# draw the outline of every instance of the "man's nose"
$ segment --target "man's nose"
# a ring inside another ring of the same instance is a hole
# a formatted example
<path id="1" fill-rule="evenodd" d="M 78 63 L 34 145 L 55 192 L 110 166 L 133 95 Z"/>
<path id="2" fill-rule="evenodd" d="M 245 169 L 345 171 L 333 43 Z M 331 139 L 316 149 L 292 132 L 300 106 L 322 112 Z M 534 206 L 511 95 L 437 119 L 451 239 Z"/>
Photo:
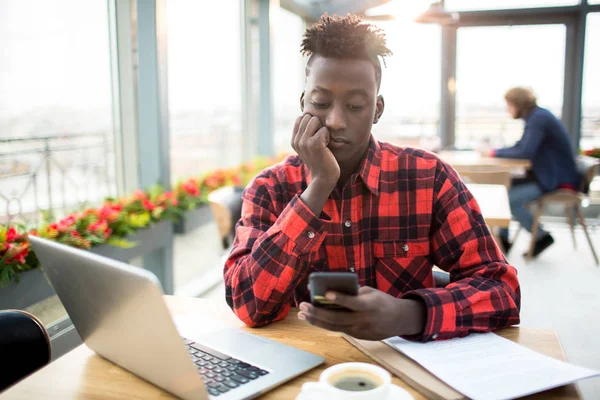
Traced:
<path id="1" fill-rule="evenodd" d="M 335 105 L 330 111 L 327 115 L 325 123 L 326 127 L 334 131 L 344 130 L 346 127 L 346 120 L 343 107 Z"/>

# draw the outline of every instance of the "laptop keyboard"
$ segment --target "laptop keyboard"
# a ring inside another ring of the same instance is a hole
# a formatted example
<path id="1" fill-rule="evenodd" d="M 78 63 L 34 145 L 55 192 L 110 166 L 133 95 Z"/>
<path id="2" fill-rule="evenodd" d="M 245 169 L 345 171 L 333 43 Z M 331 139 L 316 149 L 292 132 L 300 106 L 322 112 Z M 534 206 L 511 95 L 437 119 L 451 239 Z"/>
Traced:
<path id="1" fill-rule="evenodd" d="M 270 372 L 228 356 L 206 347 L 190 340 L 183 338 L 189 353 L 198 371 L 201 376 L 208 391 L 213 396 L 218 396 L 267 374 Z"/>

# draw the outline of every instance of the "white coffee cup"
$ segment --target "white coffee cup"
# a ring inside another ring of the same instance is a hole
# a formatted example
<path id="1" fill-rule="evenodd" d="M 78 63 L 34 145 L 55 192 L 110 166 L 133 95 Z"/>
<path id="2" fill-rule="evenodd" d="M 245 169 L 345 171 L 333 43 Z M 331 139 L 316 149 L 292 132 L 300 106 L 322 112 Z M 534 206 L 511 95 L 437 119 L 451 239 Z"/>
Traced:
<path id="1" fill-rule="evenodd" d="M 389 396 L 391 383 L 391 376 L 385 369 L 372 364 L 355 362 L 353 363 L 344 363 L 333 366 L 323 371 L 318 382 L 313 382 L 305 383 L 302 387 L 302 394 L 309 398 L 323 398 L 329 400 L 342 399 L 380 400 L 385 399 Z"/>

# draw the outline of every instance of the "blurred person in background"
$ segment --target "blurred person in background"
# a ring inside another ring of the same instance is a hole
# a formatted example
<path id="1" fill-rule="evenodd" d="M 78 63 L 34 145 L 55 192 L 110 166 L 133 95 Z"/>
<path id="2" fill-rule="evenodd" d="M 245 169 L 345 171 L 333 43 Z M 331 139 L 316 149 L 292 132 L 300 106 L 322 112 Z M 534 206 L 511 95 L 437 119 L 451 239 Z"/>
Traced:
<path id="1" fill-rule="evenodd" d="M 489 151 L 491 157 L 525 159 L 531 160 L 532 166 L 524 178 L 514 179 L 509 195 L 511 211 L 513 216 L 527 231 L 531 233 L 534 217 L 527 205 L 544 194 L 559 189 L 569 189 L 577 191 L 579 186 L 580 178 L 576 165 L 574 154 L 567 131 L 561 121 L 549 111 L 537 105 L 537 99 L 531 88 L 515 87 L 506 92 L 505 98 L 509 114 L 515 119 L 522 118 L 525 122 L 524 133 L 519 141 L 511 147 L 501 148 Z M 533 254 L 534 258 L 554 243 L 553 237 L 540 226 L 537 235 Z M 511 246 L 508 229 L 503 229 L 500 234 L 504 247 L 508 253 Z"/>

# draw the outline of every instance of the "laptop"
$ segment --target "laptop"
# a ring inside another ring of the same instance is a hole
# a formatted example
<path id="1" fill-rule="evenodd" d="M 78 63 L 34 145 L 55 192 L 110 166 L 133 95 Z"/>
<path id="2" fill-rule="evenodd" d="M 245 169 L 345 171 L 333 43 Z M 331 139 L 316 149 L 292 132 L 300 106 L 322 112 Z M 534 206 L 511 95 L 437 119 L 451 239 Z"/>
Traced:
<path id="1" fill-rule="evenodd" d="M 88 252 L 30 235 L 30 241 L 46 275 L 64 306 L 80 336 L 89 348 L 101 356 L 159 387 L 183 399 L 246 399 L 253 398 L 323 363 L 322 357 L 232 328 L 223 328 L 209 333 L 195 335 L 196 342 L 181 337 L 163 300 L 160 284 L 155 275 L 148 271 Z"/>

